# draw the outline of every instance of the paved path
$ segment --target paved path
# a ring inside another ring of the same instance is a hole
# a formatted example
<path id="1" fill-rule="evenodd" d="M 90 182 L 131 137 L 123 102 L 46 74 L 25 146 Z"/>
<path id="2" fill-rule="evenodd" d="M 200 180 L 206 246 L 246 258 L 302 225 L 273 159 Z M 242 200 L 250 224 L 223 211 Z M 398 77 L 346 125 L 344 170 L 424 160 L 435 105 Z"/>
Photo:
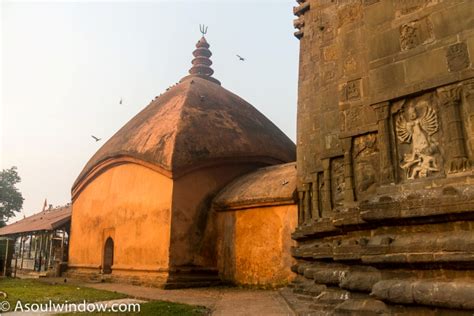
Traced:
<path id="1" fill-rule="evenodd" d="M 285 316 L 294 314 L 278 291 L 266 290 L 255 290 L 221 287 L 193 289 L 171 290 L 166 290 L 125 284 L 109 283 L 88 283 L 82 285 L 90 287 L 123 293 L 133 297 L 151 300 L 161 300 L 188 304 L 205 306 L 212 311 L 212 315 L 221 316 L 225 315 L 240 316 L 248 315 L 269 316 Z"/>

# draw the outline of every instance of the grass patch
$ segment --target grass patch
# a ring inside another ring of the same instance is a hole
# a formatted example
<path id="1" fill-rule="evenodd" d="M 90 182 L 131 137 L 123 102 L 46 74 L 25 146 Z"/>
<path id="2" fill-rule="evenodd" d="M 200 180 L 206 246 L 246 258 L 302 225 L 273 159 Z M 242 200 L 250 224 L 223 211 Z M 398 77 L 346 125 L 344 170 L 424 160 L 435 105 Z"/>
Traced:
<path id="1" fill-rule="evenodd" d="M 2 278 L 0 281 L 0 291 L 6 292 L 8 296 L 7 300 L 13 308 L 19 299 L 22 303 L 46 303 L 50 300 L 55 303 L 63 303 L 67 300 L 69 302 L 81 302 L 85 300 L 89 302 L 103 301 L 124 298 L 128 296 L 120 293 L 119 293 L 67 284 L 50 284 L 32 279 L 20 279 Z"/>
<path id="2" fill-rule="evenodd" d="M 148 315 L 171 316 L 197 316 L 210 315 L 209 310 L 204 307 L 183 304 L 161 301 L 152 301 L 140 304 L 140 312 L 120 312 L 122 313 L 115 312 L 87 313 L 89 315 L 101 316 L 112 315 Z M 62 316 L 66 316 L 86 314 L 86 313 L 70 313 L 66 314 L 59 314 Z"/>
<path id="3" fill-rule="evenodd" d="M 129 297 L 125 294 L 68 284 L 51 284 L 32 279 L 22 279 L 0 278 L 0 291 L 7 293 L 7 300 L 13 310 L 19 299 L 23 304 L 28 303 L 48 303 L 50 299 L 54 303 L 65 303 L 63 302 L 73 303 L 92 302 L 105 301 L 119 299 Z M 120 313 L 87 313 L 89 315 L 148 315 L 173 316 L 196 316 L 209 315 L 209 311 L 204 307 L 161 301 L 152 301 L 140 304 L 140 312 Z M 85 313 L 70 313 L 60 315 L 80 315 Z M 0 297 L 0 301 L 3 301 L 3 297 Z"/>

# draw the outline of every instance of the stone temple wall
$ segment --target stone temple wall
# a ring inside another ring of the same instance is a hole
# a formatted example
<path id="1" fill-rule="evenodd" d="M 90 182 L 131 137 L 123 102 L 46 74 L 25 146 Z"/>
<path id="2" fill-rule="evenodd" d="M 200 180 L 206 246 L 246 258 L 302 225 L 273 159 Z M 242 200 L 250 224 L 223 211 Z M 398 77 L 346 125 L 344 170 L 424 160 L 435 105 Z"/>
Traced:
<path id="1" fill-rule="evenodd" d="M 292 237 L 299 243 L 292 253 L 299 263 L 292 268 L 298 273 L 290 296 L 299 298 L 292 303 L 299 311 L 326 311 L 330 314 L 363 312 L 398 313 L 429 315 L 446 310 L 451 314 L 474 309 L 474 174 L 471 167 L 474 154 L 474 2 L 469 0 L 299 0 L 294 9 L 296 36 L 300 41 L 297 154 L 299 213 L 298 226 Z"/>

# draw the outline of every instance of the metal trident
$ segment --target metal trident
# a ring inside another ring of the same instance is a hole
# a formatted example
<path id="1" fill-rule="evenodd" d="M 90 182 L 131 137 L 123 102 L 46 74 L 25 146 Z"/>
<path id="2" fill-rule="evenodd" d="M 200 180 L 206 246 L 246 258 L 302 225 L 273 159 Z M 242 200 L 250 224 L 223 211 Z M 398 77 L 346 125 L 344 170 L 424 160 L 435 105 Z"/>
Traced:
<path id="1" fill-rule="evenodd" d="M 201 34 L 204 36 L 207 32 L 208 27 L 203 24 L 201 26 L 201 24 L 199 25 Z"/>

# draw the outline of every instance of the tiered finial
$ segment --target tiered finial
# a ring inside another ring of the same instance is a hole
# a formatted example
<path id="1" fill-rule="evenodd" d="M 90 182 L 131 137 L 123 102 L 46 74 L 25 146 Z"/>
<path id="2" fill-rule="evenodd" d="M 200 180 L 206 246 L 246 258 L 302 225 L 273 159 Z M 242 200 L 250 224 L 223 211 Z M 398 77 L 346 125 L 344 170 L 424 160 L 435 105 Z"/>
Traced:
<path id="1" fill-rule="evenodd" d="M 210 58 L 213 55 L 209 49 L 210 46 L 206 40 L 204 35 L 207 33 L 208 26 L 200 25 L 200 31 L 202 35 L 201 39 L 196 43 L 196 48 L 193 52 L 194 59 L 192 61 L 192 66 L 189 71 L 189 75 L 182 79 L 183 80 L 189 77 L 198 77 L 209 80 L 218 84 L 221 84 L 218 80 L 212 77 L 214 72 L 212 68 L 211 69 L 212 62 Z"/>

